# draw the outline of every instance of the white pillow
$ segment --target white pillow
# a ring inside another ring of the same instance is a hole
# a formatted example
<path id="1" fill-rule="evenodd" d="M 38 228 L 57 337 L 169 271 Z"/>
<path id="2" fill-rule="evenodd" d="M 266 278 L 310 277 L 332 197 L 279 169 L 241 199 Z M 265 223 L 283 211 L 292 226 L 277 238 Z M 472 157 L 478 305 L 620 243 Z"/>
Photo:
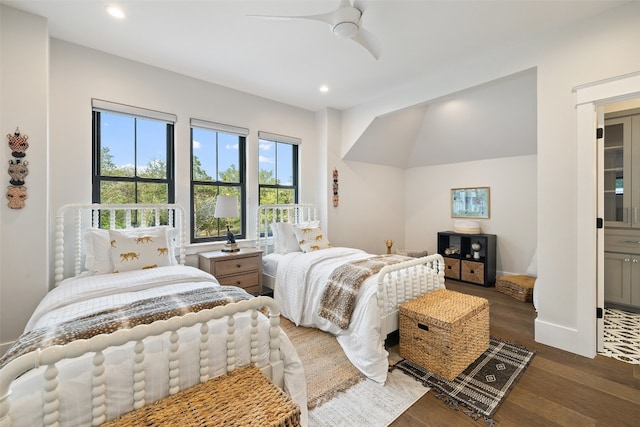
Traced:
<path id="1" fill-rule="evenodd" d="M 526 275 L 537 278 L 537 248 L 536 248 L 528 266 L 526 271 Z"/>
<path id="2" fill-rule="evenodd" d="M 280 242 L 280 253 L 285 254 L 293 252 L 300 252 L 301 249 L 298 243 L 298 239 L 294 231 L 294 224 L 287 222 L 281 222 L 277 223 L 278 235 Z"/>
<path id="3" fill-rule="evenodd" d="M 170 258 L 174 255 L 170 253 L 167 235 L 167 230 L 163 228 L 150 228 L 147 232 L 134 234 L 127 231 L 113 230 L 109 230 L 109 235 L 111 243 L 111 259 L 113 266 L 113 272 L 119 272 L 152 268 L 172 265 Z"/>
<path id="4" fill-rule="evenodd" d="M 85 251 L 85 268 L 93 273 L 102 274 L 112 273 L 113 269 L 110 252 L 110 240 L 108 230 L 96 228 L 87 228 L 84 233 Z"/>
<path id="5" fill-rule="evenodd" d="M 304 253 L 322 249 L 330 248 L 331 245 L 324 235 L 322 229 L 318 227 L 313 228 L 296 225 L 294 228 L 294 232 L 298 241 L 298 244 Z"/>
<path id="6" fill-rule="evenodd" d="M 279 235 L 278 223 L 274 222 L 273 221 L 270 225 L 272 233 L 273 239 L 273 252 L 276 253 L 281 253 L 281 245 L 282 247 L 281 239 Z"/>

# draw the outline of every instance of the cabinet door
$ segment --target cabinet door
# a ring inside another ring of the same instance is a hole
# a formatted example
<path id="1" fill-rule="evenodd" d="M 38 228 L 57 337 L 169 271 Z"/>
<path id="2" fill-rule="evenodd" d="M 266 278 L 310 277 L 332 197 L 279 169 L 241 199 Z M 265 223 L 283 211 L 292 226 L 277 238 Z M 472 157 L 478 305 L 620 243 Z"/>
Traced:
<path id="1" fill-rule="evenodd" d="M 604 146 L 604 212 L 605 226 L 612 227 L 629 227 L 631 223 L 631 203 L 632 180 L 631 176 L 632 166 L 632 124 L 631 117 L 623 117 L 621 118 L 609 119 L 605 121 Z"/>
<path id="2" fill-rule="evenodd" d="M 617 303 L 629 305 L 631 302 L 630 288 L 631 284 L 631 259 L 639 257 L 627 254 L 604 252 L 604 296 L 605 302 Z"/>
<path id="3" fill-rule="evenodd" d="M 638 255 L 631 256 L 630 275 L 631 299 L 631 305 L 636 307 L 640 307 L 640 256 Z"/>
<path id="4" fill-rule="evenodd" d="M 631 204 L 630 219 L 632 228 L 640 229 L 640 115 L 636 115 L 632 117 L 631 128 L 632 126 L 631 136 L 632 140 L 631 149 L 632 164 L 631 169 L 632 176 L 631 191 Z"/>

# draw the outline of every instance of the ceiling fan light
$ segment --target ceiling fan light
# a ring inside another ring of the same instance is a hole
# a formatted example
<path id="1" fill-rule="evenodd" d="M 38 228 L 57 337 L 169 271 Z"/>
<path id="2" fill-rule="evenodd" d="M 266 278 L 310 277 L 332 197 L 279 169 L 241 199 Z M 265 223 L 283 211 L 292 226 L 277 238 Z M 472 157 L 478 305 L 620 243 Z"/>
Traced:
<path id="1" fill-rule="evenodd" d="M 340 22 L 334 26 L 332 30 L 335 36 L 339 38 L 351 38 L 355 36 L 358 32 L 359 28 L 357 24 L 353 22 Z"/>

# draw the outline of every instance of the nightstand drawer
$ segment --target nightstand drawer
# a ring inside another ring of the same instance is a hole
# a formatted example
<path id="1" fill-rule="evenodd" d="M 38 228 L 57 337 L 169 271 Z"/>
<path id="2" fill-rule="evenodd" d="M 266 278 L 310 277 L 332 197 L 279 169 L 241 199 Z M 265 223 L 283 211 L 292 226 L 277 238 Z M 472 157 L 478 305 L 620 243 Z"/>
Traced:
<path id="1" fill-rule="evenodd" d="M 251 272 L 227 276 L 216 276 L 220 284 L 224 286 L 235 286 L 243 288 L 251 293 L 260 291 L 259 280 L 259 272 L 257 271 Z"/>
<path id="2" fill-rule="evenodd" d="M 253 256 L 252 257 L 238 258 L 216 261 L 214 275 L 215 277 L 221 276 L 254 270 L 258 271 L 261 266 L 260 264 L 261 260 L 259 257 Z"/>

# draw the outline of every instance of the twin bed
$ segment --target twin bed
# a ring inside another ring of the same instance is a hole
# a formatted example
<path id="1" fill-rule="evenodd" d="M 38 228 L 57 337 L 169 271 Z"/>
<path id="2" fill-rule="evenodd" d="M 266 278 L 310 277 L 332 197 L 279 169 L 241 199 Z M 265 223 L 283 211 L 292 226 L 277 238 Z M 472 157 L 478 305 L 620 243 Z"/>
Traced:
<path id="1" fill-rule="evenodd" d="M 238 288 L 220 286 L 215 277 L 185 264 L 185 212 L 177 205 L 101 205 L 72 205 L 61 208 L 56 219 L 55 288 L 46 295 L 33 314 L 22 336 L 0 360 L 0 426 L 32 426 L 45 425 L 82 426 L 97 425 L 157 400 L 246 365 L 253 364 L 287 392 L 301 408 L 303 421 L 306 408 L 306 388 L 303 368 L 295 350 L 279 325 L 279 310 L 273 299 L 263 296 L 255 298 Z"/>
<path id="2" fill-rule="evenodd" d="M 439 254 L 417 259 L 402 257 L 378 257 L 356 249 L 331 247 L 320 226 L 315 208 L 309 205 L 266 205 L 259 207 L 257 247 L 264 251 L 264 284 L 273 289 L 274 299 L 264 296 L 254 297 L 238 288 L 221 286 L 213 276 L 185 264 L 185 211 L 178 205 L 72 205 L 61 208 L 56 216 L 55 288 L 45 296 L 32 316 L 23 335 L 0 360 L 0 426 L 72 425 L 77 426 L 97 425 L 245 365 L 255 365 L 300 405 L 302 424 L 306 424 L 306 386 L 303 367 L 293 346 L 278 324 L 281 314 L 299 325 L 319 328 L 334 334 L 352 363 L 373 381 L 385 382 L 389 358 L 383 344 L 387 335 L 398 328 L 398 306 L 404 302 L 444 286 L 444 263 Z M 340 280 L 357 272 L 356 284 L 346 285 Z M 327 288 L 333 288 L 333 296 L 328 297 Z"/>
<path id="3" fill-rule="evenodd" d="M 272 288 L 282 315 L 298 325 L 317 328 L 334 334 L 350 361 L 369 378 L 380 383 L 385 383 L 388 369 L 388 354 L 383 343 L 388 334 L 398 329 L 398 308 L 403 303 L 431 291 L 444 288 L 444 259 L 438 254 L 419 258 L 395 256 L 379 257 L 354 248 L 332 247 L 317 218 L 317 211 L 313 205 L 305 204 L 286 205 L 261 205 L 258 211 L 257 247 L 263 250 L 263 283 Z M 356 278 L 350 282 L 342 280 L 346 277 Z M 348 311 L 348 319 L 343 315 Z"/>

